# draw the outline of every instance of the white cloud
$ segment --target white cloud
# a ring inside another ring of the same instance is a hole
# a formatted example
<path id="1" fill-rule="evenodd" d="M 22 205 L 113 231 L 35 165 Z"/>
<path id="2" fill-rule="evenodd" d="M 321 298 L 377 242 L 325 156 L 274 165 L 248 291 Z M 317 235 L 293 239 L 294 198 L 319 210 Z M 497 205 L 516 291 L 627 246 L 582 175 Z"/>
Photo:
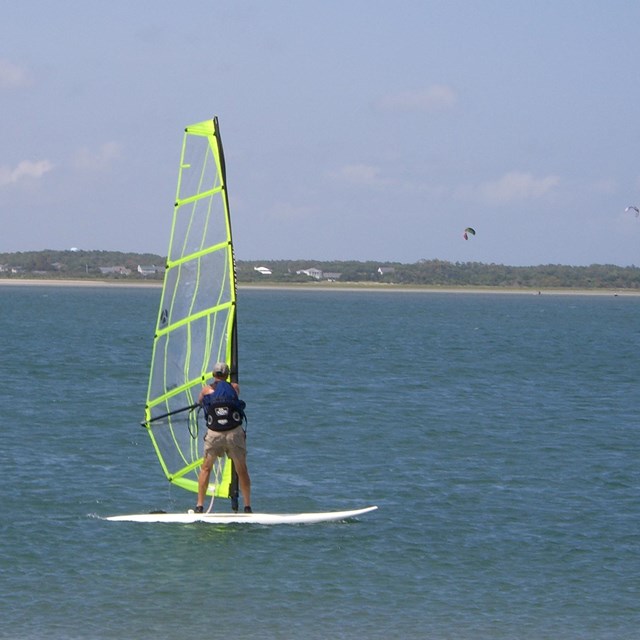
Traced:
<path id="1" fill-rule="evenodd" d="M 485 201 L 496 204 L 525 200 L 542 197 L 550 192 L 559 184 L 560 180 L 557 176 L 549 176 L 542 178 L 537 178 L 530 173 L 513 171 L 506 174 L 497 180 L 483 184 L 478 188 L 479 196 Z"/>
<path id="2" fill-rule="evenodd" d="M 616 180 L 612 178 L 606 178 L 594 182 L 591 186 L 592 191 L 601 194 L 615 194 L 618 190 L 618 184 Z"/>
<path id="3" fill-rule="evenodd" d="M 437 84 L 420 90 L 399 92 L 382 97 L 378 102 L 378 107 L 383 110 L 402 111 L 430 111 L 446 109 L 455 105 L 457 98 L 455 91 L 450 86 Z"/>
<path id="4" fill-rule="evenodd" d="M 121 157 L 121 144 L 112 141 L 103 144 L 96 150 L 91 150 L 87 148 L 82 148 L 77 151 L 74 160 L 75 166 L 80 169 L 93 171 L 106 169 L 116 160 Z"/>
<path id="5" fill-rule="evenodd" d="M 380 183 L 380 169 L 374 166 L 363 164 L 354 164 L 350 165 L 346 165 L 339 169 L 335 174 L 336 177 L 353 184 L 362 185 L 372 185 Z"/>
<path id="6" fill-rule="evenodd" d="M 27 179 L 39 179 L 46 173 L 52 170 L 54 165 L 47 160 L 42 160 L 33 162 L 24 160 L 20 162 L 15 168 L 0 166 L 0 186 L 4 186 L 17 183 L 22 180 Z"/>
<path id="7" fill-rule="evenodd" d="M 284 202 L 276 202 L 270 209 L 270 214 L 273 219 L 284 221 L 294 221 L 313 218 L 314 214 L 313 208 L 308 206 L 299 206 Z"/>
<path id="8" fill-rule="evenodd" d="M 30 79 L 28 73 L 22 68 L 12 63 L 5 59 L 0 59 L 0 89 L 9 89 L 26 86 L 30 84 Z"/>

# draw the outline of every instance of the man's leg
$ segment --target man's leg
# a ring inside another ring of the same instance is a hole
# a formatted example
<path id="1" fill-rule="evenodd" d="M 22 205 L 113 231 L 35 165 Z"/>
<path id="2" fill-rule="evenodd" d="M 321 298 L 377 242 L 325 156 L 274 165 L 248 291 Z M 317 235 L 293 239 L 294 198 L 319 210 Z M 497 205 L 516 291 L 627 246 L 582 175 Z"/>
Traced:
<path id="1" fill-rule="evenodd" d="M 233 459 L 235 469 L 238 475 L 240 490 L 242 494 L 245 507 L 251 507 L 251 483 L 245 457 L 243 456 L 235 456 Z"/>
<path id="2" fill-rule="evenodd" d="M 197 506 L 199 507 L 204 505 L 204 501 L 206 496 L 206 492 L 209 481 L 211 471 L 215 460 L 213 456 L 208 455 L 204 458 L 198 478 L 198 493 Z"/>

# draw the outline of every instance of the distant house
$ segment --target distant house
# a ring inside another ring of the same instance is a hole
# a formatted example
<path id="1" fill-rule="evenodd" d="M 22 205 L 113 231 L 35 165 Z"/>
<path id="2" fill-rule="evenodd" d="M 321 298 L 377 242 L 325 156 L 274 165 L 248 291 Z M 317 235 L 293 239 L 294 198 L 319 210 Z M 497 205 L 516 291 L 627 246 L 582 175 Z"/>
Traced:
<path id="1" fill-rule="evenodd" d="M 3 272 L 8 272 L 9 270 L 9 265 L 5 264 L 0 264 L 0 273 Z"/>
<path id="2" fill-rule="evenodd" d="M 159 269 L 154 265 L 147 266 L 139 265 L 138 264 L 137 271 L 143 276 L 145 276 L 154 275 L 159 272 Z"/>
<path id="3" fill-rule="evenodd" d="M 103 275 L 123 275 L 127 276 L 131 274 L 131 270 L 122 265 L 116 265 L 118 266 L 104 267 L 99 267 L 100 271 Z"/>
<path id="4" fill-rule="evenodd" d="M 340 278 L 342 274 L 337 272 L 323 272 L 323 278 L 327 280 L 334 281 L 340 279 Z"/>
<path id="5" fill-rule="evenodd" d="M 263 275 L 272 275 L 272 271 L 266 267 L 258 266 L 259 267 L 254 267 L 254 270 L 262 274 Z"/>
<path id="6" fill-rule="evenodd" d="M 315 279 L 320 280 L 323 276 L 323 272 L 316 268 L 310 268 L 308 269 L 295 271 L 297 275 L 306 275 Z"/>
<path id="7" fill-rule="evenodd" d="M 393 267 L 379 267 L 377 271 L 379 275 L 391 274 L 395 273 L 395 268 Z"/>

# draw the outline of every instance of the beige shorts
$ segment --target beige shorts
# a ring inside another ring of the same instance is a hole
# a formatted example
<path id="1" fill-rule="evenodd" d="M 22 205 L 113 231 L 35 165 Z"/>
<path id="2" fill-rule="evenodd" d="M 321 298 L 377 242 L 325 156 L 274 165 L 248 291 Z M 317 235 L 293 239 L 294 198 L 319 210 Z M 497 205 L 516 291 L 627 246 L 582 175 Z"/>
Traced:
<path id="1" fill-rule="evenodd" d="M 231 430 L 222 432 L 218 432 L 208 429 L 204 439 L 204 456 L 210 455 L 215 458 L 226 454 L 231 458 L 237 458 L 242 459 L 246 458 L 246 435 L 241 425 Z"/>

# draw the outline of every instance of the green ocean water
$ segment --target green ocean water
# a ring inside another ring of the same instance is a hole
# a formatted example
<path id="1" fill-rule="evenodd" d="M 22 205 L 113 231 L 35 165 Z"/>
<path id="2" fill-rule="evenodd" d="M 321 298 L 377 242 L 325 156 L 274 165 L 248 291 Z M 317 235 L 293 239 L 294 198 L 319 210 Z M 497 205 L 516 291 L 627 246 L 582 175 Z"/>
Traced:
<path id="1" fill-rule="evenodd" d="M 159 289 L 40 287 L 0 287 L 0 425 L 0 572 L 0 638 L 88 639 L 213 637 L 236 638 L 624 639 L 640 637 L 640 467 L 639 408 L 640 298 L 383 292 L 239 291 L 240 381 L 249 416 L 248 435 L 254 511 L 343 510 L 377 503 L 379 510 L 355 521 L 308 526 L 259 527 L 114 523 L 101 519 L 112 514 L 191 508 L 194 497 L 167 484 L 144 429 L 140 427 Z"/>

